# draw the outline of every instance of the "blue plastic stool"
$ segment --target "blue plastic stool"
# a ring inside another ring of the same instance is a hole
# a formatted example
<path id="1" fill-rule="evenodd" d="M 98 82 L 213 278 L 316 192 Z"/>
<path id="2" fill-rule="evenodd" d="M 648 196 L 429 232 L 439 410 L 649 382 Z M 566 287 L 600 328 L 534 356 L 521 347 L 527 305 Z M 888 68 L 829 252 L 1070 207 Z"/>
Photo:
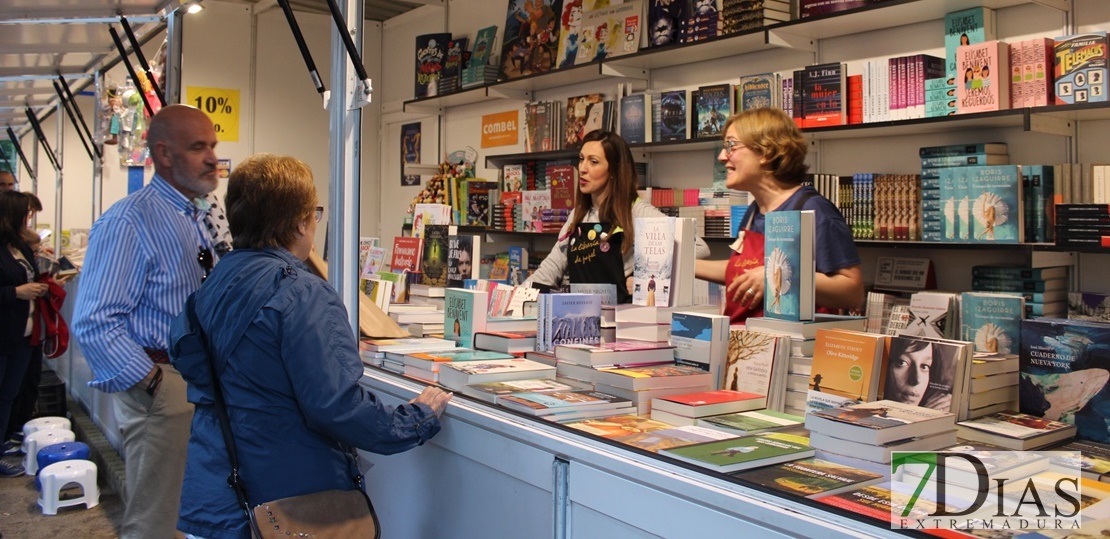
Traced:
<path id="1" fill-rule="evenodd" d="M 63 461 L 72 460 L 88 460 L 90 457 L 90 449 L 88 445 L 81 442 L 75 441 L 54 444 L 44 447 L 38 451 L 36 458 L 39 471 L 52 464 Z M 36 487 L 41 491 L 41 485 L 36 472 Z"/>

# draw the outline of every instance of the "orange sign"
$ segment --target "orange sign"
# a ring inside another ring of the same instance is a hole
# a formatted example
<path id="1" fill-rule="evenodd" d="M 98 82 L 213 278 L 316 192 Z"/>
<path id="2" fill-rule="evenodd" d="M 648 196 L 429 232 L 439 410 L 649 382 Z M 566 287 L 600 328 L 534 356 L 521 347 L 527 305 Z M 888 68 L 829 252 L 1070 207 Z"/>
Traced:
<path id="1" fill-rule="evenodd" d="M 519 110 L 509 111 L 482 116 L 481 129 L 481 147 L 486 148 L 513 145 L 518 143 L 518 136 Z"/>

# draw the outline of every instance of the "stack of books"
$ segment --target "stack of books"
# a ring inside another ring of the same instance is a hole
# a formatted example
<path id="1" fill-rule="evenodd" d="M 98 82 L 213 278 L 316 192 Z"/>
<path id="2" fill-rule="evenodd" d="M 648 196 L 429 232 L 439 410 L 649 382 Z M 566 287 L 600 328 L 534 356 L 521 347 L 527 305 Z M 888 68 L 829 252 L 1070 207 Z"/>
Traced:
<path id="1" fill-rule="evenodd" d="M 431 351 L 442 351 L 457 348 L 456 342 L 445 339 L 430 337 L 411 337 L 409 338 L 385 339 L 364 339 L 360 341 L 359 347 L 365 363 L 367 358 L 372 359 L 371 364 L 399 374 L 404 374 L 404 355 L 409 353 Z"/>
<path id="2" fill-rule="evenodd" d="M 620 397 L 586 389 L 574 390 L 539 392 L 522 392 L 496 396 L 496 404 L 529 415 L 556 422 L 571 421 L 587 418 L 634 413 L 634 407 L 629 400 Z"/>
<path id="3" fill-rule="evenodd" d="M 558 361 L 556 368 L 560 377 L 592 384 L 597 391 L 620 396 L 628 399 L 636 405 L 636 413 L 645 414 L 650 412 L 652 399 L 657 397 L 708 390 L 712 388 L 712 376 L 706 371 L 693 367 L 664 364 L 637 367 L 597 369 L 564 361 Z"/>
<path id="4" fill-rule="evenodd" d="M 1093 204 L 1055 204 L 1055 245 L 1103 248 L 1110 248 L 1110 205 L 1103 203 Z"/>
<path id="5" fill-rule="evenodd" d="M 522 358 L 506 359 L 444 363 L 440 365 L 439 380 L 440 384 L 454 391 L 458 391 L 467 394 L 469 390 L 467 386 L 480 383 L 535 379 L 555 379 L 555 367 Z"/>
<path id="6" fill-rule="evenodd" d="M 1017 265 L 994 264 L 992 265 L 977 265 L 972 268 L 972 289 L 976 291 L 986 291 L 1013 294 L 1019 296 L 1024 300 L 1018 319 L 1044 316 L 1049 317 L 1067 317 L 1068 266 L 1062 266 L 1035 268 Z M 1008 321 L 1014 317 L 1007 312 L 1004 318 Z"/>
<path id="7" fill-rule="evenodd" d="M 723 473 L 727 473 L 803 459 L 814 456 L 814 449 L 809 446 L 808 441 L 804 436 L 779 432 L 771 432 L 696 444 L 661 450 L 659 454 Z"/>
<path id="8" fill-rule="evenodd" d="M 889 468 L 892 451 L 933 451 L 956 444 L 955 414 L 886 400 L 881 400 L 813 412 L 807 415 L 805 425 L 810 432 L 810 444 L 819 451 L 820 457 L 874 471 Z"/>
<path id="9" fill-rule="evenodd" d="M 555 357 L 560 361 L 591 368 L 607 368 L 641 366 L 663 364 L 673 364 L 675 359 L 675 348 L 665 341 L 654 342 L 627 340 L 620 340 L 610 343 L 602 343 L 598 345 L 580 344 L 560 344 L 555 347 Z"/>
<path id="10" fill-rule="evenodd" d="M 965 405 L 960 408 L 958 420 L 962 421 L 976 418 L 1003 411 L 1018 409 L 1019 379 L 1019 356 L 1015 354 L 1001 354 L 977 353 L 972 356 L 969 369 L 968 388 Z"/>
<path id="11" fill-rule="evenodd" d="M 766 432 L 799 428 L 804 424 L 804 417 L 770 410 L 754 410 L 752 411 L 731 413 L 700 418 L 696 421 L 696 425 L 719 430 L 737 436 L 741 436 Z"/>
<path id="12" fill-rule="evenodd" d="M 679 426 L 688 426 L 695 425 L 699 419 L 711 416 L 755 410 L 764 408 L 766 404 L 766 396 L 757 394 L 726 390 L 715 390 L 702 392 L 686 393 L 656 398 L 651 400 L 651 419 Z"/>
<path id="13" fill-rule="evenodd" d="M 456 348 L 443 351 L 419 352 L 413 352 L 404 355 L 402 360 L 404 364 L 403 374 L 406 376 L 430 383 L 438 383 L 439 379 L 440 365 L 445 363 L 510 359 L 514 356 L 497 352 L 483 351 L 461 348 Z"/>

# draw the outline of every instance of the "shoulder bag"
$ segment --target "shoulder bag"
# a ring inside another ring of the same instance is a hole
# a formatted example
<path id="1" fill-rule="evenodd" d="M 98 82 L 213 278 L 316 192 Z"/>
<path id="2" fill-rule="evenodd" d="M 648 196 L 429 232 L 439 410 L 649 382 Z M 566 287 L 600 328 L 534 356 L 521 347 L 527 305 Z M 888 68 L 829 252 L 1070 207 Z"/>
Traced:
<path id="1" fill-rule="evenodd" d="M 253 536 L 260 539 L 273 539 L 294 537 L 331 538 L 365 538 L 378 539 L 380 535 L 379 523 L 371 501 L 364 491 L 361 474 L 355 476 L 356 490 L 331 490 L 274 500 L 251 507 L 245 486 L 240 476 L 236 449 L 211 347 L 195 313 L 195 300 L 192 294 L 188 299 L 186 309 L 190 324 L 203 342 L 212 374 L 215 405 L 231 468 L 227 481 L 235 491 L 238 504 L 249 520 Z"/>

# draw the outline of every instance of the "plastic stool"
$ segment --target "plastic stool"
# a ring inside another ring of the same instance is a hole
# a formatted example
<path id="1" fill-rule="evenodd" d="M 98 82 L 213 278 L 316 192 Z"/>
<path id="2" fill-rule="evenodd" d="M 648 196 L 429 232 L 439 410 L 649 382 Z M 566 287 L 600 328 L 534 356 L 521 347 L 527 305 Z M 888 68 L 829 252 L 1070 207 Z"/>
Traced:
<path id="1" fill-rule="evenodd" d="M 37 452 L 37 466 L 40 473 L 43 469 L 52 464 L 59 462 L 71 460 L 89 460 L 90 454 L 90 449 L 88 445 L 79 441 L 54 444 L 44 447 Z M 36 477 L 36 487 L 41 490 L 41 480 Z"/>
<path id="2" fill-rule="evenodd" d="M 97 467 L 93 462 L 85 460 L 69 460 L 52 464 L 43 469 L 40 474 L 42 489 L 38 503 L 45 515 L 56 515 L 59 507 L 67 507 L 84 503 L 87 509 L 97 506 L 99 502 L 99 489 L 97 483 Z M 75 497 L 67 500 L 60 500 L 60 493 L 63 488 L 74 483 L 79 484 L 82 488 L 82 496 Z"/>
<path id="3" fill-rule="evenodd" d="M 25 453 L 24 462 L 24 467 L 25 471 L 29 476 L 34 474 L 38 471 L 37 458 L 38 450 L 47 446 L 67 442 L 75 442 L 75 436 L 72 431 L 64 429 L 47 429 L 37 431 L 25 437 L 24 442 Z"/>
<path id="4" fill-rule="evenodd" d="M 64 417 L 56 416 L 47 416 L 30 420 L 23 425 L 24 440 L 29 435 L 39 430 L 44 430 L 50 428 L 59 428 L 67 430 L 72 430 L 70 420 Z M 26 454 L 26 444 L 22 448 Z"/>

